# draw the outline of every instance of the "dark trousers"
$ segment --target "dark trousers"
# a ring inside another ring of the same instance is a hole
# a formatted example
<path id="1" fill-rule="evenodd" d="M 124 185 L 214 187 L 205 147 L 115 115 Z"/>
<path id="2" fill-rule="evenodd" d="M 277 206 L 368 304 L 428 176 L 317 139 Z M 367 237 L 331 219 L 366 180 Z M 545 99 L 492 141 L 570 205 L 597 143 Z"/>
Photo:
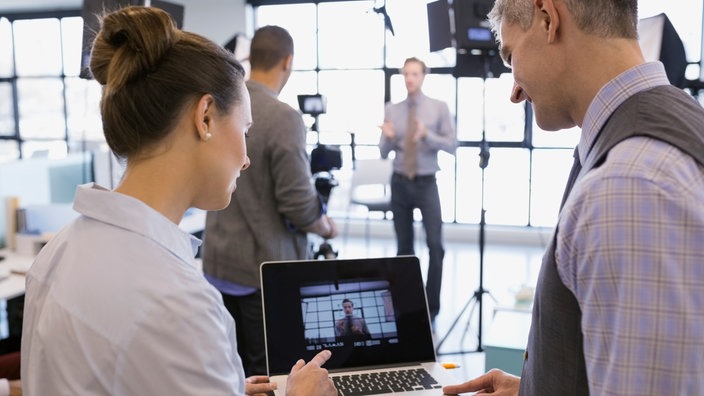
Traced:
<path id="1" fill-rule="evenodd" d="M 23 293 L 22 295 L 9 299 L 6 302 L 7 319 L 9 331 L 8 337 L 0 340 L 0 355 L 2 355 L 14 352 L 19 352 L 21 348 L 21 340 L 23 321 L 23 314 L 25 297 Z"/>
<path id="2" fill-rule="evenodd" d="M 253 294 L 242 296 L 234 296 L 222 293 L 224 304 L 235 320 L 237 337 L 238 352 L 243 362 L 244 370 L 247 377 L 254 375 L 267 375 L 265 349 L 263 315 L 261 292 L 258 291 Z"/>
<path id="3" fill-rule="evenodd" d="M 21 364 L 20 362 L 21 352 L 18 351 L 14 352 L 0 355 L 0 378 L 4 378 L 8 380 L 13 380 L 20 379 L 20 374 Z"/>
<path id="4" fill-rule="evenodd" d="M 444 251 L 442 239 L 442 218 L 438 188 L 435 176 L 419 176 L 411 180 L 399 174 L 393 173 L 391 183 L 391 204 L 397 243 L 397 255 L 414 255 L 414 241 L 413 212 L 415 208 L 420 209 L 422 216 L 422 222 L 425 232 L 427 246 L 429 250 L 429 263 L 426 284 L 426 288 L 430 317 L 434 320 L 440 309 L 440 293 L 442 278 Z"/>

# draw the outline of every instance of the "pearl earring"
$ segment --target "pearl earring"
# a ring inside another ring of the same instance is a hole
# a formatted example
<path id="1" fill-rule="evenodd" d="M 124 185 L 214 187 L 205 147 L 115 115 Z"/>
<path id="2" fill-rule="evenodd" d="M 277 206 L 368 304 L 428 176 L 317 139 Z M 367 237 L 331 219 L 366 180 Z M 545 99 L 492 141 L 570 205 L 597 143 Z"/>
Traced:
<path id="1" fill-rule="evenodd" d="M 206 141 L 210 140 L 212 138 L 212 134 L 208 132 L 208 133 L 205 134 L 204 139 Z"/>

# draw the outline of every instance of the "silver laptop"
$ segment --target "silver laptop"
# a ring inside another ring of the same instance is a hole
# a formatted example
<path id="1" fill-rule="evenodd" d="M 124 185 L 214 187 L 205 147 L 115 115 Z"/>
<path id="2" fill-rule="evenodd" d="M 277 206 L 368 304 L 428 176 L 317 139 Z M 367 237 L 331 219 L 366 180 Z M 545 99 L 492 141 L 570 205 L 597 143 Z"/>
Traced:
<path id="1" fill-rule="evenodd" d="M 321 350 L 328 349 L 333 353 L 331 359 L 325 364 L 341 395 L 356 394 L 354 389 L 371 378 L 375 380 L 382 376 L 378 391 L 369 394 L 385 395 L 403 391 L 408 395 L 442 395 L 443 386 L 462 382 L 436 361 L 429 316 L 419 260 L 415 255 L 378 258 L 265 262 L 260 267 L 265 329 L 267 367 L 270 378 L 279 385 L 275 395 L 284 395 L 287 375 L 297 360 L 302 358 L 308 361 Z"/>

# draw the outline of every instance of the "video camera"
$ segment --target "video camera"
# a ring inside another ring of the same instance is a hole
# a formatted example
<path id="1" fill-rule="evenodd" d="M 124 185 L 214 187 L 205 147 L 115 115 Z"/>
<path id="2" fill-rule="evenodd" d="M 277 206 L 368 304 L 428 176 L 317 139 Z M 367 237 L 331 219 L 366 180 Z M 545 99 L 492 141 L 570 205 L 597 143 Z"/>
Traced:
<path id="1" fill-rule="evenodd" d="M 302 94 L 297 96 L 300 110 L 303 114 L 307 114 L 315 117 L 321 114 L 325 114 L 327 105 L 326 97 L 320 94 Z"/>
<path id="2" fill-rule="evenodd" d="M 315 188 L 327 204 L 332 188 L 339 184 L 330 171 L 342 168 L 342 156 L 339 146 L 330 146 L 318 143 L 317 147 L 312 150 L 310 159 L 311 171 L 315 180 Z"/>
<path id="3" fill-rule="evenodd" d="M 316 190 L 323 203 L 325 212 L 332 188 L 339 184 L 332 173 L 333 170 L 341 169 L 342 165 L 342 156 L 339 146 L 330 146 L 319 143 L 312 151 L 310 155 L 310 164 Z M 314 117 L 315 121 L 312 126 L 312 130 L 318 133 L 318 116 L 325 113 L 327 103 L 325 97 L 319 94 L 311 95 L 298 95 L 298 101 L 301 112 Z M 336 258 L 338 254 L 326 240 L 320 245 L 318 250 L 313 250 L 313 257 L 316 258 L 332 259 Z"/>
<path id="4" fill-rule="evenodd" d="M 332 188 L 339 184 L 330 171 L 342 168 L 342 156 L 339 146 L 329 146 L 319 143 L 316 148 L 312 150 L 310 158 L 311 172 L 315 180 L 315 188 L 327 204 Z M 327 102 L 326 97 L 320 94 L 302 94 L 297 96 L 299 107 L 302 113 L 313 116 L 316 120 L 311 129 L 318 133 L 317 125 L 317 117 L 322 114 L 326 114 Z"/>

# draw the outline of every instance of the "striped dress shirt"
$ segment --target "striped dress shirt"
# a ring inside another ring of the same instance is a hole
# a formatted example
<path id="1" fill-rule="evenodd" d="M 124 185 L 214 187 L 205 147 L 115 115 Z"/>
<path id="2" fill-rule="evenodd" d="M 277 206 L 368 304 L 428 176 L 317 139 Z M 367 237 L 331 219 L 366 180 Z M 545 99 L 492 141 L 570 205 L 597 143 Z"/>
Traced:
<path id="1" fill-rule="evenodd" d="M 561 280 L 575 296 L 581 308 L 585 358 L 591 394 L 603 395 L 639 395 L 654 394 L 685 395 L 704 394 L 704 261 L 704 168 L 683 152 L 661 141 L 645 137 L 635 137 L 623 141 L 612 149 L 603 165 L 580 177 L 561 211 L 555 257 Z M 648 63 L 628 70 L 602 88 L 591 104 L 585 117 L 579 148 L 580 157 L 583 162 L 600 129 L 618 106 L 635 93 L 669 83 L 661 63 Z"/>

